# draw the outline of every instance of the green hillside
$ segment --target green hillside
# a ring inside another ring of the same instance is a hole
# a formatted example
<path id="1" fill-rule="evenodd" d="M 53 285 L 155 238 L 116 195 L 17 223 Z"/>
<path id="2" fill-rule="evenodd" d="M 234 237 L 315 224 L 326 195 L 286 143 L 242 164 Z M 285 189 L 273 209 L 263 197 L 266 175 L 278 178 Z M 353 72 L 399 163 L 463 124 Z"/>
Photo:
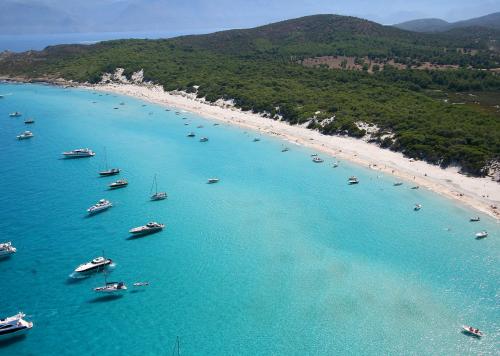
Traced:
<path id="1" fill-rule="evenodd" d="M 304 123 L 326 134 L 344 134 L 360 137 L 366 133 L 355 124 L 361 122 L 376 124 L 381 130 L 371 138 L 384 147 L 403 152 L 409 156 L 445 166 L 457 164 L 470 174 L 483 175 L 488 164 L 500 158 L 500 113 L 491 105 L 466 104 L 454 105 L 448 94 L 473 90 L 500 104 L 500 77 L 494 72 L 481 69 L 500 67 L 498 55 L 487 46 L 488 39 L 479 38 L 475 40 L 460 39 L 460 35 L 434 35 L 413 33 L 355 18 L 330 15 L 316 15 L 246 30 L 234 30 L 199 36 L 185 36 L 167 40 L 131 40 L 109 41 L 89 46 L 75 45 L 49 47 L 43 51 L 0 55 L 0 75 L 15 75 L 30 78 L 62 78 L 85 82 L 99 82 L 103 73 L 112 72 L 117 68 L 124 68 L 127 76 L 143 68 L 145 79 L 162 85 L 168 90 L 180 89 L 195 92 L 211 101 L 221 98 L 233 99 L 240 108 L 264 113 L 272 119 L 282 118 L 292 123 Z M 399 69 L 388 65 L 373 72 L 302 67 L 299 58 L 342 55 L 354 57 L 361 62 L 364 57 L 404 63 L 423 61 L 462 66 L 453 70 L 419 70 Z M 464 51 L 464 43 L 471 45 Z M 334 120 L 322 121 L 333 116 Z"/>

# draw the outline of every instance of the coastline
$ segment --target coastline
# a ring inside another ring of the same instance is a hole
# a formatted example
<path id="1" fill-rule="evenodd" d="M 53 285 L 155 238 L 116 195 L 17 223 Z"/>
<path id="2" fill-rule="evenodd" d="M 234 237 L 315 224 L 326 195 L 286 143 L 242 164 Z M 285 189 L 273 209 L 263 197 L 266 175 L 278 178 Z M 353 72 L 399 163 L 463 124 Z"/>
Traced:
<path id="1" fill-rule="evenodd" d="M 413 185 L 417 185 L 475 209 L 500 221 L 500 199 L 500 184 L 488 178 L 468 177 L 459 173 L 457 168 L 451 168 L 443 169 L 438 166 L 432 165 L 423 161 L 413 161 L 405 157 L 400 153 L 381 148 L 375 145 L 356 138 L 337 136 L 328 136 L 301 126 L 292 126 L 285 122 L 273 120 L 254 113 L 242 111 L 225 102 L 209 103 L 202 99 L 196 98 L 195 94 L 189 94 L 182 92 L 165 92 L 161 86 L 144 83 L 135 83 L 79 84 L 60 79 L 56 80 L 48 79 L 36 81 L 53 84 L 80 88 L 129 96 L 160 105 L 176 108 L 198 114 L 203 117 L 254 131 L 261 134 L 278 137 L 293 144 L 301 145 L 341 160 L 347 160 L 352 162 L 386 174 L 392 175 Z M 20 78 L 0 78 L 4 80 L 23 82 L 35 82 Z"/>

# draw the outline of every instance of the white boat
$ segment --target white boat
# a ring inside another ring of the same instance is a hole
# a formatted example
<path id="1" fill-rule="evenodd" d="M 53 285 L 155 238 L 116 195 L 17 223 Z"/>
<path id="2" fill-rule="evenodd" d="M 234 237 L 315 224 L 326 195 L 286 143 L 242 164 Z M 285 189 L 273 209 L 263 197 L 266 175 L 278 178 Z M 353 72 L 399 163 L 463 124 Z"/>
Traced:
<path id="1" fill-rule="evenodd" d="M 121 282 L 106 282 L 104 286 L 100 286 L 92 289 L 96 292 L 103 293 L 112 293 L 123 292 L 127 290 L 127 287 L 124 282 L 120 281 Z"/>
<path id="2" fill-rule="evenodd" d="M 64 152 L 61 154 L 67 158 L 78 158 L 91 157 L 95 156 L 95 154 L 91 149 L 87 148 L 79 148 L 81 149 L 76 149 L 69 151 Z"/>
<path id="3" fill-rule="evenodd" d="M 195 133 L 194 132 L 190 132 L 187 136 L 188 137 L 195 137 Z"/>
<path id="4" fill-rule="evenodd" d="M 86 210 L 90 214 L 96 214 L 103 211 L 108 209 L 113 206 L 111 202 L 107 200 L 103 199 L 100 199 L 98 202 Z"/>
<path id="5" fill-rule="evenodd" d="M 104 257 L 97 257 L 92 260 L 92 261 L 79 265 L 74 271 L 76 273 L 82 273 L 97 272 L 101 270 L 103 270 L 107 267 L 112 263 L 112 260 Z"/>
<path id="6" fill-rule="evenodd" d="M 108 168 L 107 153 L 105 147 L 104 150 L 104 154 L 105 166 L 105 170 L 99 172 L 99 175 L 102 176 L 111 176 L 116 175 L 120 173 L 120 169 L 118 168 Z"/>
<path id="7" fill-rule="evenodd" d="M 149 222 L 145 225 L 133 228 L 128 232 L 135 235 L 144 235 L 153 233 L 161 231 L 166 226 L 163 224 L 161 224 L 157 222 Z"/>
<path id="8" fill-rule="evenodd" d="M 317 157 L 315 157 L 311 160 L 315 163 L 321 163 L 323 162 L 323 158 L 322 160 L 321 158 L 316 156 Z"/>
<path id="9" fill-rule="evenodd" d="M 19 140 L 28 139 L 34 137 L 34 134 L 30 131 L 24 131 L 23 133 L 15 137 Z"/>
<path id="10" fill-rule="evenodd" d="M 416 211 L 420 210 L 422 207 L 422 205 L 420 204 L 415 204 L 414 209 Z"/>
<path id="11" fill-rule="evenodd" d="M 132 286 L 134 286 L 138 287 L 149 286 L 149 282 L 136 282 L 132 284 L 134 285 Z"/>
<path id="12" fill-rule="evenodd" d="M 116 189 L 125 187 L 129 184 L 128 183 L 126 180 L 122 179 L 119 180 L 118 180 L 109 184 L 109 188 L 112 189 Z"/>
<path id="13" fill-rule="evenodd" d="M 150 192 L 151 194 L 154 185 L 155 187 L 155 193 L 151 195 L 150 199 L 153 201 L 163 200 L 167 198 L 167 193 L 165 192 L 158 192 L 157 183 L 156 174 L 155 174 L 152 186 Z"/>
<path id="14" fill-rule="evenodd" d="M 28 331 L 33 327 L 33 322 L 31 322 L 24 320 L 25 314 L 21 312 L 13 316 L 4 319 L 0 319 L 0 339 L 5 339 L 10 337 L 19 335 L 23 334 Z"/>
<path id="15" fill-rule="evenodd" d="M 470 222 L 478 222 L 480 221 L 480 217 L 478 216 L 476 217 L 474 217 L 470 218 Z"/>
<path id="16" fill-rule="evenodd" d="M 465 333 L 474 336 L 481 338 L 480 337 L 484 336 L 484 333 L 478 329 L 467 325 L 462 325 L 462 328 Z"/>
<path id="17" fill-rule="evenodd" d="M 207 182 L 208 184 L 212 184 L 220 182 L 219 181 L 219 179 L 217 178 L 209 178 Z"/>
<path id="18" fill-rule="evenodd" d="M 486 231 L 482 231 L 475 234 L 475 235 L 477 239 L 487 238 L 486 237 L 488 236 L 488 232 Z"/>
<path id="19" fill-rule="evenodd" d="M 0 257 L 9 256 L 17 252 L 17 250 L 13 245 L 12 247 L 12 243 L 10 241 L 8 242 L 0 243 Z"/>
<path id="20" fill-rule="evenodd" d="M 9 116 L 10 117 L 18 117 L 22 116 L 22 113 L 15 111 L 17 112 L 10 113 Z"/>
<path id="21" fill-rule="evenodd" d="M 359 182 L 358 178 L 354 176 L 352 176 L 348 179 L 348 183 L 349 185 L 358 184 Z"/>
<path id="22" fill-rule="evenodd" d="M 208 142 L 209 139 L 206 137 L 202 137 L 202 139 L 201 137 L 199 141 L 202 142 Z"/>

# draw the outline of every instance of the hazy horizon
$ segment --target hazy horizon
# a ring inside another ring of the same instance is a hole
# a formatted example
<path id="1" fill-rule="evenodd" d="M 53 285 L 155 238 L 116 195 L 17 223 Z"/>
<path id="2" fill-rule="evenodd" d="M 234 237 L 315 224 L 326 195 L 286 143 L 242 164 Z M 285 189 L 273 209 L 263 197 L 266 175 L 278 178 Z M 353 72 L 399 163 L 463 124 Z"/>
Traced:
<path id="1" fill-rule="evenodd" d="M 252 1 L 234 0 L 193 0 L 188 2 L 176 0 L 89 0 L 85 2 L 69 3 L 64 0 L 4 0 L 0 5 L 0 28 L 3 34 L 79 33 L 84 32 L 174 31 L 185 32 L 198 32 L 202 29 L 215 29 L 246 28 L 297 17 L 323 13 L 327 13 L 358 17 L 388 25 L 421 18 L 438 18 L 451 22 L 477 17 L 500 11 L 500 0 L 479 0 L 472 3 L 463 0 L 434 2 L 427 0 L 411 3 L 401 0 L 386 1 L 382 0 L 377 1 L 361 0 L 355 2 L 319 0 L 288 1 L 284 0 L 256 0 Z"/>

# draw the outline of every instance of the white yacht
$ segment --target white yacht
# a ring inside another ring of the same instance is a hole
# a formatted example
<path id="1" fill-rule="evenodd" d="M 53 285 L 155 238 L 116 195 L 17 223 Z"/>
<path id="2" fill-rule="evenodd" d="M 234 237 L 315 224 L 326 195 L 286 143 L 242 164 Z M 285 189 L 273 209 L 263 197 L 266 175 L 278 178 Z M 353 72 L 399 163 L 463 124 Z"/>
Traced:
<path id="1" fill-rule="evenodd" d="M 116 189 L 126 187 L 128 184 L 127 180 L 121 179 L 109 184 L 109 188 L 112 189 Z"/>
<path id="2" fill-rule="evenodd" d="M 145 225 L 133 228 L 128 232 L 135 235 L 144 235 L 153 233 L 161 231 L 166 226 L 163 224 L 161 224 L 157 222 L 149 222 Z"/>
<path id="3" fill-rule="evenodd" d="M 82 273 L 97 272 L 104 269 L 109 266 L 112 262 L 112 260 L 104 257 L 97 257 L 92 260 L 92 261 L 79 265 L 74 271 L 76 273 Z"/>
<path id="4" fill-rule="evenodd" d="M 210 184 L 218 183 L 219 181 L 219 179 L 217 178 L 209 178 L 207 183 Z"/>
<path id="5" fill-rule="evenodd" d="M 92 214 L 96 214 L 103 211 L 108 209 L 113 206 L 111 202 L 107 200 L 103 199 L 100 199 L 98 202 L 89 208 L 87 210 L 88 213 L 92 215 Z"/>
<path id="6" fill-rule="evenodd" d="M 12 243 L 10 241 L 8 242 L 0 243 L 0 257 L 8 256 L 13 254 L 16 253 L 17 249 L 13 246 L 12 247 Z"/>
<path id="7" fill-rule="evenodd" d="M 208 142 L 209 141 L 208 137 L 203 137 L 198 141 L 203 142 Z"/>
<path id="8" fill-rule="evenodd" d="M 25 314 L 21 312 L 13 316 L 4 319 L 0 319 L 0 339 L 4 339 L 9 337 L 23 334 L 33 327 L 33 323 L 28 321 L 24 320 Z"/>
<path id="9" fill-rule="evenodd" d="M 28 139 L 34 137 L 34 134 L 30 131 L 24 131 L 23 133 L 15 137 L 19 140 Z"/>
<path id="10" fill-rule="evenodd" d="M 311 160 L 315 163 L 321 163 L 323 162 L 323 158 L 322 160 L 321 158 L 316 156 L 317 157 L 315 157 Z"/>
<path id="11" fill-rule="evenodd" d="M 76 149 L 69 151 L 64 152 L 61 154 L 67 158 L 76 158 L 91 157 L 95 156 L 95 154 L 91 149 L 87 148 L 79 148 L 81 149 Z"/>
<path id="12" fill-rule="evenodd" d="M 22 113 L 15 111 L 17 112 L 10 113 L 9 116 L 10 117 L 18 117 L 22 116 Z"/>
<path id="13" fill-rule="evenodd" d="M 475 235 L 477 239 L 487 238 L 486 237 L 488 236 L 488 232 L 486 231 L 482 231 L 475 234 Z"/>
<path id="14" fill-rule="evenodd" d="M 348 180 L 348 184 L 352 185 L 354 184 L 358 184 L 359 182 L 358 178 L 354 176 L 351 176 Z"/>
<path id="15" fill-rule="evenodd" d="M 110 293 L 123 292 L 127 290 L 127 287 L 124 282 L 106 282 L 104 286 L 100 286 L 92 289 L 96 292 L 105 293 Z"/>

